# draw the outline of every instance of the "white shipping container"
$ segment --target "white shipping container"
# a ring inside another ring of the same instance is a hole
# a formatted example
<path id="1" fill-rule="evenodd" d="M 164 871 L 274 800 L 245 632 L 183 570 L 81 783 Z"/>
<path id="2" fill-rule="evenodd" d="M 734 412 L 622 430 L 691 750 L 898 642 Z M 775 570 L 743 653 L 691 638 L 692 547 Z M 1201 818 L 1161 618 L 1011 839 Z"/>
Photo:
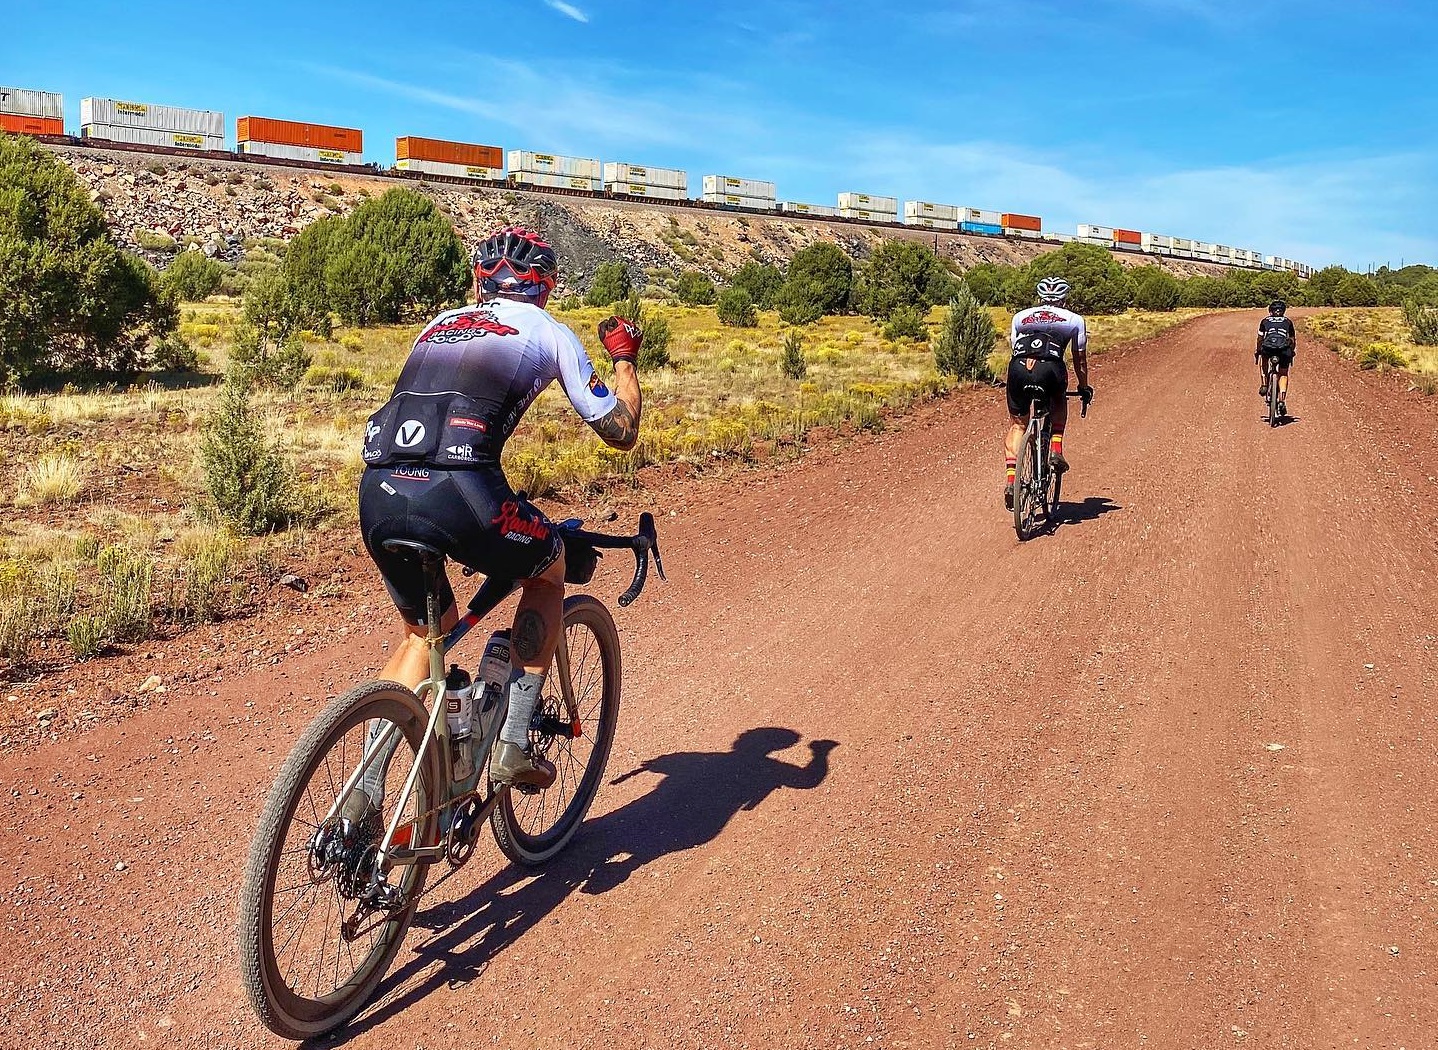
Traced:
<path id="1" fill-rule="evenodd" d="M 123 126 L 83 125 L 80 132 L 83 138 L 107 141 L 125 142 L 153 146 L 172 147 L 198 150 L 223 151 L 227 149 L 223 136 L 210 136 L 171 130 L 147 129 Z"/>
<path id="2" fill-rule="evenodd" d="M 1212 255 L 1215 245 L 1209 242 L 1193 241 L 1191 247 L 1196 255 L 1201 255 L 1205 256 Z"/>
<path id="3" fill-rule="evenodd" d="M 940 230 L 957 230 L 959 225 L 957 221 L 950 219 L 935 218 L 924 216 L 912 216 L 906 215 L 903 220 L 905 225 Z"/>
<path id="4" fill-rule="evenodd" d="M 0 113 L 51 119 L 63 119 L 63 97 L 58 93 L 27 89 L 0 87 Z"/>
<path id="5" fill-rule="evenodd" d="M 778 202 L 771 198 L 756 198 L 724 193 L 713 193 L 706 191 L 701 198 L 704 202 L 734 207 L 761 210 L 777 210 Z"/>
<path id="6" fill-rule="evenodd" d="M 758 180 L 752 180 L 720 175 L 703 175 L 702 192 L 707 195 L 733 196 L 772 201 L 776 199 L 775 183 Z"/>
<path id="7" fill-rule="evenodd" d="M 508 166 L 511 173 L 530 173 L 554 176 L 567 176 L 592 180 L 598 186 L 602 178 L 602 163 L 596 159 L 570 157 L 519 150 L 509 150 L 508 155 Z"/>
<path id="8" fill-rule="evenodd" d="M 980 209 L 969 207 L 958 207 L 957 221 L 999 226 L 1002 222 L 1002 216 L 1000 212 L 995 210 Z"/>
<path id="9" fill-rule="evenodd" d="M 835 217 L 838 213 L 838 209 L 831 206 L 823 206 L 804 203 L 785 202 L 780 205 L 781 210 L 788 214 L 796 214 L 814 217 Z"/>
<path id="10" fill-rule="evenodd" d="M 1176 237 L 1172 239 L 1172 247 L 1191 251 L 1194 246 L 1194 242 L 1189 239 Z"/>
<path id="11" fill-rule="evenodd" d="M 597 192 L 602 189 L 602 181 L 597 177 L 587 177 L 575 175 L 564 175 L 511 169 L 509 176 L 510 181 L 517 184 L 590 191 Z M 513 150 L 510 154 L 511 162 L 514 155 Z"/>
<path id="12" fill-rule="evenodd" d="M 687 191 L 687 173 L 680 170 L 637 165 L 615 162 L 604 162 L 603 167 L 603 180 L 607 185 L 625 183 Z"/>
<path id="13" fill-rule="evenodd" d="M 1176 247 L 1171 250 L 1171 254 L 1175 257 L 1184 258 L 1192 258 L 1193 254 L 1192 250 L 1187 248 L 1180 248 Z"/>
<path id="14" fill-rule="evenodd" d="M 1077 239 L 1075 235 L 1059 233 L 1044 233 L 1045 239 L 1056 241 L 1062 243 L 1070 243 Z"/>
<path id="15" fill-rule="evenodd" d="M 838 196 L 838 206 L 841 211 L 845 209 L 875 213 L 884 213 L 898 215 L 898 203 L 897 198 L 876 196 L 853 192 L 841 192 Z"/>
<path id="16" fill-rule="evenodd" d="M 161 131 L 175 131 L 189 134 L 223 138 L 225 133 L 223 115 L 219 112 L 140 103 L 101 98 L 88 97 L 81 99 L 81 124 L 139 128 Z"/>
<path id="17" fill-rule="evenodd" d="M 357 152 L 350 152 L 314 147 L 297 146 L 259 141 L 240 141 L 238 145 L 238 152 L 288 160 L 334 164 L 359 165 L 363 163 L 362 154 Z"/>
<path id="18" fill-rule="evenodd" d="M 1172 248 L 1173 244 L 1173 238 L 1168 236 L 1151 234 L 1146 232 L 1141 234 L 1141 241 L 1142 245 L 1145 250 Z"/>
<path id="19" fill-rule="evenodd" d="M 904 214 L 906 218 L 929 218 L 956 222 L 960 221 L 960 208 L 956 206 L 936 203 L 916 201 L 906 201 L 904 205 Z"/>
<path id="20" fill-rule="evenodd" d="M 1110 241 L 1114 240 L 1114 229 L 1090 224 L 1077 224 L 1077 235 L 1080 240 L 1090 238 Z"/>
<path id="21" fill-rule="evenodd" d="M 1109 248 L 1113 248 L 1114 244 L 1114 240 L 1102 238 L 1079 235 L 1073 238 L 1080 242 L 1094 244 Z"/>
<path id="22" fill-rule="evenodd" d="M 687 194 L 684 188 L 678 188 L 623 182 L 606 182 L 604 188 L 610 192 L 663 200 L 687 200 Z"/>
<path id="23" fill-rule="evenodd" d="M 863 209 L 839 207 L 838 214 L 842 217 L 853 218 L 871 222 L 877 222 L 894 223 L 898 221 L 897 212 L 878 211 Z"/>
<path id="24" fill-rule="evenodd" d="M 495 168 L 409 158 L 397 160 L 395 167 L 400 170 L 412 171 L 463 178 L 494 180 L 503 180 L 506 174 L 502 168 Z"/>
<path id="25" fill-rule="evenodd" d="M 1003 234 L 1006 236 L 1015 236 L 1028 239 L 1043 239 L 1044 235 L 1041 231 L 1007 227 L 1003 227 Z"/>

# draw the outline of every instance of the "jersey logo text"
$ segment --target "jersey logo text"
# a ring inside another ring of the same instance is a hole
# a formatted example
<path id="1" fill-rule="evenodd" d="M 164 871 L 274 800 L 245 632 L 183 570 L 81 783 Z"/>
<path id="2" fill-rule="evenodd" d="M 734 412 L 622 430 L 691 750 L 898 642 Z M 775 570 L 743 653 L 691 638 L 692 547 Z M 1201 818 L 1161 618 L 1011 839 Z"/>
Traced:
<path id="1" fill-rule="evenodd" d="M 503 336 L 519 334 L 519 330 L 498 320 L 493 314 L 485 311 L 471 311 L 433 325 L 420 336 L 420 342 L 451 343 L 464 341 L 487 334 Z"/>

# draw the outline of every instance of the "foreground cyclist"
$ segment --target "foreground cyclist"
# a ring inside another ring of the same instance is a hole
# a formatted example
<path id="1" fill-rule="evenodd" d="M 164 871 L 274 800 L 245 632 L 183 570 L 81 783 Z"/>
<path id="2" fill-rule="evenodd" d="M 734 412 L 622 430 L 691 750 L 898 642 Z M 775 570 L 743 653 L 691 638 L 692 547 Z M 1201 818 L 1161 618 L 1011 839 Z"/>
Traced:
<path id="1" fill-rule="evenodd" d="M 1051 469 L 1063 474 L 1069 467 L 1063 453 L 1063 441 L 1067 418 L 1067 372 L 1063 351 L 1071 346 L 1079 393 L 1085 406 L 1091 402 L 1094 390 L 1088 385 L 1087 334 L 1084 318 L 1064 307 L 1072 287 L 1059 276 L 1041 279 L 1036 286 L 1039 306 L 1016 314 L 1011 325 L 1010 342 L 1013 354 L 1007 374 L 1006 397 L 1012 424 L 1006 439 L 1006 474 L 1004 501 L 1006 508 L 1013 509 L 1018 450 L 1026 428 L 1029 405 L 1021 396 L 1024 385 L 1040 386 L 1048 394 L 1052 436 L 1049 456 Z"/>
<path id="2" fill-rule="evenodd" d="M 1293 321 L 1286 317 L 1286 303 L 1281 300 L 1274 300 L 1269 307 L 1269 315 L 1259 322 L 1254 359 L 1260 370 L 1259 396 L 1267 396 L 1267 384 L 1264 372 L 1266 362 L 1269 358 L 1274 361 L 1278 376 L 1279 402 L 1277 412 L 1280 417 L 1287 417 L 1286 399 L 1289 372 L 1296 355 L 1296 331 Z"/>
<path id="3" fill-rule="evenodd" d="M 361 534 L 405 623 L 405 634 L 379 675 L 413 689 L 428 676 L 423 574 L 418 563 L 383 550 L 386 539 L 423 541 L 485 575 L 521 581 L 522 591 L 511 634 L 514 666 L 509 685 L 509 711 L 491 760 L 492 780 L 547 788 L 555 778 L 554 766 L 529 754 L 529 727 L 562 627 L 565 567 L 562 540 L 533 505 L 513 492 L 499 465 L 503 446 L 532 402 L 556 378 L 579 414 L 609 446 L 626 451 L 635 445 L 642 408 L 636 362 L 643 335 L 633 323 L 615 316 L 600 323 L 598 336 L 614 362 L 614 392 L 599 379 L 577 336 L 543 309 L 559 275 L 555 250 L 533 233 L 509 227 L 491 236 L 473 255 L 476 305 L 440 314 L 419 336 L 388 402 L 367 422 L 359 500 Z M 439 596 L 444 631 L 459 619 L 451 587 L 442 575 Z"/>

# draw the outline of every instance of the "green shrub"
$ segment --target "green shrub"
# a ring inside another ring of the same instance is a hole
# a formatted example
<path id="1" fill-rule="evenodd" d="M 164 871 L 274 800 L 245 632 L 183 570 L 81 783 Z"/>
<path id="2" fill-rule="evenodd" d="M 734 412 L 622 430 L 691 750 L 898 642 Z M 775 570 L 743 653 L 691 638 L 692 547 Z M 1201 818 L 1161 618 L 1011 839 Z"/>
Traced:
<path id="1" fill-rule="evenodd" d="M 616 260 L 600 264 L 596 269 L 594 280 L 584 299 L 586 305 L 604 307 L 623 300 L 630 295 L 632 287 L 629 275 L 624 263 Z"/>
<path id="2" fill-rule="evenodd" d="M 1360 367 L 1366 370 L 1376 370 L 1383 371 L 1406 368 L 1408 362 L 1401 350 L 1394 344 L 1380 341 L 1370 344 L 1357 354 L 1356 360 Z"/>
<path id="3" fill-rule="evenodd" d="M 847 309 L 853 285 L 853 264 L 849 256 L 834 244 L 827 242 L 817 242 L 797 251 L 789 263 L 783 285 L 777 297 L 781 320 L 791 324 L 808 324 L 825 315 L 842 313 Z"/>
<path id="4" fill-rule="evenodd" d="M 1411 339 L 1416 345 L 1431 346 L 1438 346 L 1438 307 L 1426 305 L 1415 299 L 1408 299 L 1403 304 L 1403 316 L 1410 329 Z"/>
<path id="5" fill-rule="evenodd" d="M 1367 307 L 1379 305 L 1379 288 L 1372 278 L 1364 275 L 1350 273 L 1338 283 L 1333 293 L 1333 304 L 1342 307 Z"/>
<path id="6" fill-rule="evenodd" d="M 56 156 L 27 137 L 0 133 L 0 384 L 44 370 L 70 371 L 82 375 L 106 370 L 129 371 L 139 366 L 150 338 L 172 331 L 179 317 L 174 300 L 161 285 L 158 275 L 140 258 L 120 250 L 111 238 L 105 218 L 71 170 Z"/>
<path id="7" fill-rule="evenodd" d="M 803 379 L 807 373 L 807 364 L 803 351 L 803 335 L 796 329 L 791 329 L 784 336 L 780 365 L 782 373 L 790 379 L 799 380 Z"/>
<path id="8" fill-rule="evenodd" d="M 928 246 L 920 242 L 894 239 L 883 242 L 862 269 L 854 284 L 853 297 L 855 308 L 877 320 L 887 320 L 898 307 L 906 306 L 921 310 L 952 298 L 960 283 Z"/>
<path id="9" fill-rule="evenodd" d="M 252 409 L 248 383 L 227 379 L 214 412 L 207 421 L 202 432 L 200 448 L 206 488 L 222 520 L 246 534 L 259 535 L 288 525 L 295 515 L 295 487 L 291 471 L 279 447 L 269 438 L 264 424 Z"/>
<path id="10" fill-rule="evenodd" d="M 1182 290 L 1179 280 L 1159 266 L 1147 265 L 1132 270 L 1129 275 L 1133 288 L 1133 304 L 1141 309 L 1157 311 L 1169 311 L 1177 307 Z"/>
<path id="11" fill-rule="evenodd" d="M 729 287 L 741 288 L 748 293 L 752 302 L 760 309 L 773 309 L 777 304 L 777 298 L 784 282 L 784 275 L 777 267 L 752 260 L 743 264 L 730 278 L 728 282 Z"/>
<path id="12" fill-rule="evenodd" d="M 1066 307 L 1083 315 L 1122 313 L 1132 302 L 1133 288 L 1121 265 L 1107 250 L 1098 245 L 1071 242 L 1054 251 L 1038 256 L 1027 267 L 1029 303 L 1033 301 L 1034 287 L 1042 278 L 1054 276 L 1063 277 L 1072 287 Z"/>
<path id="13" fill-rule="evenodd" d="M 178 242 L 172 237 L 166 234 L 145 230 L 135 230 L 133 236 L 136 245 L 143 250 L 158 252 L 172 253 L 178 251 L 179 247 Z"/>
<path id="14" fill-rule="evenodd" d="M 201 251 L 184 251 L 162 273 L 162 283 L 179 301 L 196 302 L 202 301 L 217 290 L 224 276 L 224 268 L 217 262 L 207 257 Z"/>
<path id="15" fill-rule="evenodd" d="M 134 551 L 122 546 L 109 546 L 101 550 L 95 561 L 104 581 L 101 596 L 104 608 L 101 613 L 106 635 L 117 640 L 136 641 L 149 637 L 152 630 L 151 607 L 154 564 L 147 552 Z"/>
<path id="16" fill-rule="evenodd" d="M 150 348 L 150 366 L 158 371 L 195 373 L 199 368 L 199 355 L 187 340 L 175 333 L 170 333 L 161 338 Z"/>
<path id="17" fill-rule="evenodd" d="M 358 370 L 351 368 L 323 366 L 311 366 L 305 375 L 304 382 L 307 387 L 341 393 L 365 388 L 366 383 L 365 378 Z"/>
<path id="18" fill-rule="evenodd" d="M 718 296 L 716 310 L 719 322 L 724 325 L 739 327 L 756 327 L 758 323 L 757 311 L 747 292 L 740 288 L 730 287 Z"/>
<path id="19" fill-rule="evenodd" d="M 94 657 L 104 650 L 108 642 L 108 630 L 103 616 L 96 614 L 82 614 L 73 618 L 66 627 L 66 638 L 71 649 L 77 660 L 84 661 Z"/>
<path id="20" fill-rule="evenodd" d="M 883 338 L 894 340 L 906 338 L 922 341 L 928 339 L 928 330 L 925 324 L 923 313 L 915 306 L 905 305 L 895 309 L 882 331 Z"/>
<path id="21" fill-rule="evenodd" d="M 674 283 L 674 293 L 681 303 L 689 306 L 708 305 L 715 301 L 716 291 L 713 281 L 702 273 L 692 270 L 685 270 Z"/>
<path id="22" fill-rule="evenodd" d="M 990 378 L 988 358 L 999 335 L 987 310 L 982 306 L 965 285 L 961 285 L 951 300 L 938 334 L 933 343 L 936 366 L 941 375 L 948 375 L 960 380 L 984 381 Z"/>
<path id="23" fill-rule="evenodd" d="M 1002 293 L 1005 271 L 1014 269 L 1010 267 L 1002 267 L 992 263 L 981 263 L 969 269 L 964 275 L 963 280 L 976 299 L 983 305 L 1003 305 Z"/>

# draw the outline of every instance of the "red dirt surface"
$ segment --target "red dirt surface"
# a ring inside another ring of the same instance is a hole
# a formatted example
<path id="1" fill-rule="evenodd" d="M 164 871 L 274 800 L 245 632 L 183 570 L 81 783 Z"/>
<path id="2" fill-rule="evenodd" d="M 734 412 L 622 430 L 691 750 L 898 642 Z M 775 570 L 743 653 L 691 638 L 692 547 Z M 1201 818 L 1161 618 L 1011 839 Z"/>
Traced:
<path id="1" fill-rule="evenodd" d="M 466 869 L 433 889 L 376 1005 L 329 1042 L 364 1047 L 1407 1047 L 1431 1047 L 1438 1002 L 1437 756 L 1438 626 L 1433 609 L 1438 553 L 1438 410 L 1303 339 L 1285 428 L 1266 427 L 1248 346 L 1258 315 L 1220 314 L 1098 360 L 1094 410 L 1070 429 L 1067 524 L 1020 546 L 999 500 L 1004 409 L 997 391 L 963 394 L 879 437 L 726 482 L 683 481 L 652 492 L 671 578 L 617 616 L 625 649 L 625 700 L 608 779 L 572 848 L 538 876 L 507 867 L 488 839 Z M 116 722 L 4 757 L 0 1045 L 53 1046 L 275 1046 L 249 1012 L 236 974 L 235 899 L 253 825 L 277 766 L 323 701 L 377 667 L 390 616 L 367 568 L 370 598 L 307 621 L 304 601 L 290 602 L 265 626 L 279 663 L 209 653 L 222 674 L 188 681 Z M 610 567 L 594 589 L 612 598 L 628 575 Z M 281 648 L 303 626 L 303 647 Z"/>

